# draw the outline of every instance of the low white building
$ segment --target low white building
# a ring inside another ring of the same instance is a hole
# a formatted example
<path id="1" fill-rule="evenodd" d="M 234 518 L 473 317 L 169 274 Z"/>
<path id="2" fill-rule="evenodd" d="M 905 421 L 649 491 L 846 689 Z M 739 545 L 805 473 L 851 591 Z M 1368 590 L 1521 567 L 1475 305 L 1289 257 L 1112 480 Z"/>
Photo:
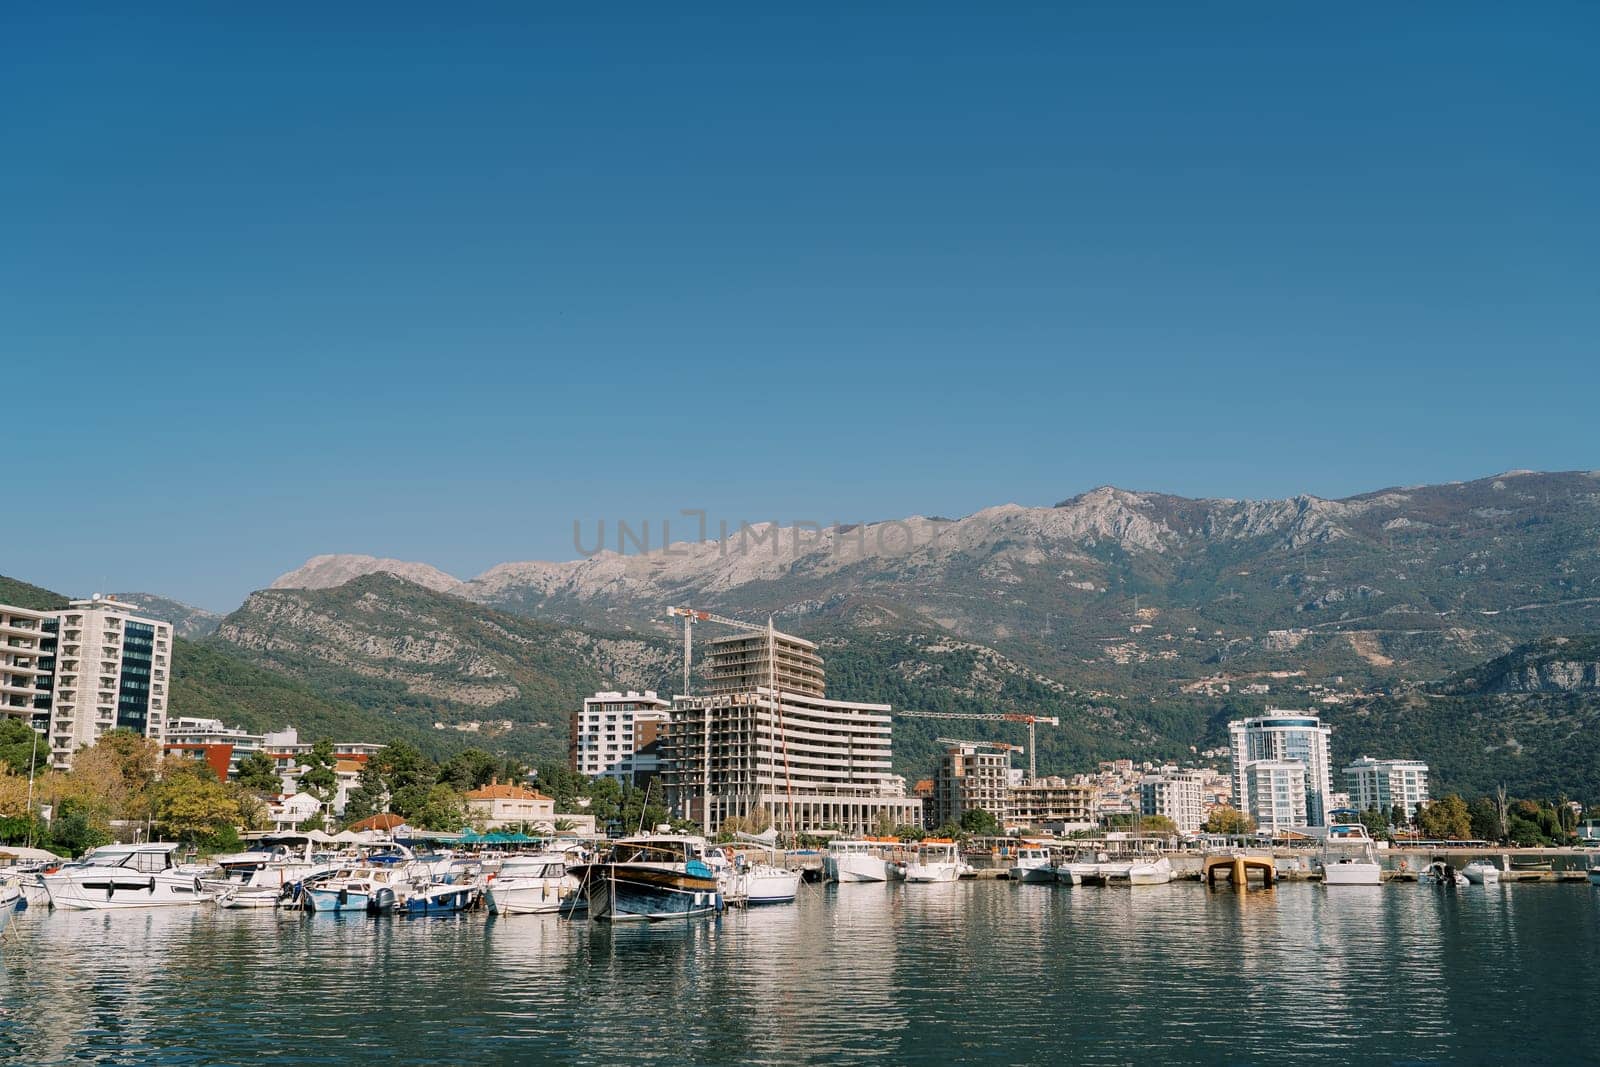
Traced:
<path id="1" fill-rule="evenodd" d="M 517 785 L 493 783 L 466 793 L 464 797 L 469 818 L 480 820 L 486 830 L 510 829 L 515 830 L 553 829 L 556 819 L 554 799 L 538 791 Z"/>
<path id="2" fill-rule="evenodd" d="M 1414 817 L 1417 809 L 1429 800 L 1428 782 L 1429 768 L 1426 763 L 1413 760 L 1383 759 L 1361 756 L 1345 767 L 1344 772 L 1352 806 L 1361 811 L 1376 809 L 1386 815 L 1396 806 L 1400 806 L 1408 820 Z"/>
<path id="3" fill-rule="evenodd" d="M 276 830 L 293 830 L 322 811 L 323 805 L 318 798 L 309 793 L 299 792 L 279 802 L 268 805 L 269 816 Z"/>

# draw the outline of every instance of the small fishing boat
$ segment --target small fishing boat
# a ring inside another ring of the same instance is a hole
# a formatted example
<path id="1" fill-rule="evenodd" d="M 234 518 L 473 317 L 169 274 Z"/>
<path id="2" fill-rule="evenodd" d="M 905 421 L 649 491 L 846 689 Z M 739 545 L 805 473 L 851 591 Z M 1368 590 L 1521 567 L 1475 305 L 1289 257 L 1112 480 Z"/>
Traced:
<path id="1" fill-rule="evenodd" d="M 1553 862 L 1547 857 L 1534 856 L 1532 857 L 1512 857 L 1510 861 L 1510 871 L 1515 872 L 1544 872 L 1553 870 Z"/>
<path id="2" fill-rule="evenodd" d="M 321 881 L 303 883 L 300 898 L 308 911 L 332 913 L 365 912 L 374 894 L 383 889 L 392 889 L 391 907 L 399 902 L 403 895 L 409 895 L 411 886 L 399 870 L 385 867 L 349 867 L 340 869 Z"/>
<path id="3" fill-rule="evenodd" d="M 890 864 L 885 854 L 887 848 L 899 843 L 862 839 L 836 840 L 829 843 L 823 857 L 823 867 L 826 880 L 839 883 L 862 882 L 887 882 L 893 875 L 889 869 Z"/>
<path id="4" fill-rule="evenodd" d="M 1360 824 L 1331 826 L 1320 855 L 1323 886 L 1379 886 L 1382 872 L 1375 845 L 1365 827 Z"/>
<path id="5" fill-rule="evenodd" d="M 1462 869 L 1461 873 L 1470 883 L 1485 886 L 1494 886 L 1499 884 L 1501 872 L 1492 860 L 1480 858 L 1469 863 Z"/>
<path id="6" fill-rule="evenodd" d="M 419 888 L 414 888 L 402 899 L 396 899 L 392 906 L 396 913 L 406 915 L 441 914 L 466 911 L 476 905 L 481 895 L 481 888 L 475 884 L 457 884 L 438 882 Z M 379 890 L 377 897 L 381 906 L 386 894 L 395 894 L 392 887 Z"/>
<path id="7" fill-rule="evenodd" d="M 1048 883 L 1056 880 L 1056 870 L 1051 864 L 1050 851 L 1046 848 L 1032 845 L 1019 848 L 1014 861 L 1008 873 L 1011 880 L 1028 883 Z"/>

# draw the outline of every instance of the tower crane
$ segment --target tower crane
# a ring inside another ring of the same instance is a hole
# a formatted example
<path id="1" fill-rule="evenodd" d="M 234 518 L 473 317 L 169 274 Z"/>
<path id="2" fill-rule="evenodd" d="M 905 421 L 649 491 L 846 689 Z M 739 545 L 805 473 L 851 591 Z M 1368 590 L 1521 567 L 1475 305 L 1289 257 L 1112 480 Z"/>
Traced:
<path id="1" fill-rule="evenodd" d="M 711 622 L 748 632 L 771 633 L 774 628 L 771 619 L 763 626 L 687 607 L 667 607 L 668 617 L 681 617 L 683 621 L 683 695 L 690 695 L 690 679 L 692 648 L 692 625 L 697 622 Z"/>
<path id="2" fill-rule="evenodd" d="M 1023 746 L 1004 742 L 982 741 L 939 737 L 935 739 L 937 744 L 946 745 L 979 747 L 992 748 L 1009 752 L 1018 752 L 1023 751 Z"/>
<path id="3" fill-rule="evenodd" d="M 1024 722 L 1028 727 L 1028 739 L 1027 752 L 1029 763 L 1029 781 L 1036 779 L 1036 726 L 1041 723 L 1059 727 L 1059 717 L 1036 716 L 1022 713 L 1005 713 L 977 714 L 906 710 L 896 712 L 899 716 L 955 721 Z"/>

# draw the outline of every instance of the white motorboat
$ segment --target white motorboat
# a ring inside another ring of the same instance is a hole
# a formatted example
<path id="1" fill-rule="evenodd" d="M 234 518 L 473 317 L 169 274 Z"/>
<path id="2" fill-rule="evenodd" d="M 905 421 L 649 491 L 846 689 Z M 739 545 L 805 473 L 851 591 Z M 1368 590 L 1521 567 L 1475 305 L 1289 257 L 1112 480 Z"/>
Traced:
<path id="1" fill-rule="evenodd" d="M 1378 859 L 1374 843 L 1363 824 L 1331 826 L 1321 852 L 1320 861 L 1324 886 L 1376 886 L 1381 884 L 1381 865 Z"/>
<path id="2" fill-rule="evenodd" d="M 1081 874 L 1075 869 L 1076 865 L 1072 863 L 1065 863 L 1054 866 L 1052 870 L 1057 883 L 1075 886 L 1082 885 Z"/>
<path id="3" fill-rule="evenodd" d="M 1419 883 L 1447 887 L 1457 887 L 1466 886 L 1470 884 L 1467 878 L 1444 860 L 1433 860 L 1419 876 Z"/>
<path id="4" fill-rule="evenodd" d="M 1127 879 L 1130 885 L 1166 885 L 1174 879 L 1174 868 L 1169 858 L 1163 856 L 1151 862 L 1137 862 L 1130 865 L 1127 872 Z"/>
<path id="5" fill-rule="evenodd" d="M 117 910 L 166 906 L 189 906 L 211 899 L 199 875 L 176 869 L 172 861 L 172 852 L 179 847 L 176 843 L 147 843 L 132 845 L 106 845 L 92 851 L 79 862 L 67 865 L 41 878 L 53 907 L 74 910 Z"/>
<path id="6" fill-rule="evenodd" d="M 797 898 L 802 872 L 784 868 L 774 863 L 758 862 L 730 868 L 730 892 L 725 892 L 725 896 L 742 901 L 748 906 L 770 904 L 791 903 Z"/>
<path id="7" fill-rule="evenodd" d="M 959 857 L 954 841 L 928 839 L 919 844 L 913 856 L 900 867 L 906 882 L 923 883 L 954 882 L 958 880 L 964 866 Z"/>
<path id="8" fill-rule="evenodd" d="M 1010 880 L 1029 883 L 1048 883 L 1056 880 L 1056 870 L 1051 864 L 1050 851 L 1046 848 L 1032 845 L 1019 847 L 1013 864 L 1009 870 Z"/>
<path id="9" fill-rule="evenodd" d="M 1501 871 L 1491 859 L 1479 859 L 1473 861 L 1462 868 L 1461 873 L 1470 883 L 1487 887 L 1500 884 Z"/>
<path id="10" fill-rule="evenodd" d="M 551 913 L 562 909 L 580 887 L 578 879 L 568 872 L 565 853 L 542 853 L 536 855 L 507 857 L 486 888 L 486 899 L 491 912 L 502 915 Z"/>
<path id="11" fill-rule="evenodd" d="M 828 845 L 823 858 L 824 877 L 829 881 L 840 883 L 861 882 L 885 882 L 894 876 L 890 869 L 890 863 L 885 854 L 886 843 L 867 840 L 834 840 Z"/>

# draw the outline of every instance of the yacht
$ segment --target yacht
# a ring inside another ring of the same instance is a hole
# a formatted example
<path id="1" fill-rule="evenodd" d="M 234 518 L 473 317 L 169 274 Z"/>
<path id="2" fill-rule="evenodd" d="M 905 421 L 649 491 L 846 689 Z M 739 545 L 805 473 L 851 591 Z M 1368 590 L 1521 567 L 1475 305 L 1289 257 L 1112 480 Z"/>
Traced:
<path id="1" fill-rule="evenodd" d="M 711 914 L 722 910 L 723 898 L 715 871 L 708 861 L 705 838 L 687 835 L 645 835 L 616 841 L 608 857 L 573 869 L 584 885 L 591 918 L 604 921 L 656 921 Z"/>
<path id="2" fill-rule="evenodd" d="M 1166 885 L 1174 879 L 1175 873 L 1170 858 L 1162 856 L 1152 861 L 1136 862 L 1130 865 L 1127 872 L 1127 879 L 1130 885 Z"/>
<path id="3" fill-rule="evenodd" d="M 578 879 L 568 872 L 565 853 L 541 853 L 536 855 L 506 857 L 494 877 L 488 882 L 485 895 L 490 911 L 500 915 L 549 913 L 561 910 L 580 886 Z"/>
<path id="4" fill-rule="evenodd" d="M 223 872 L 224 878 L 207 880 L 204 885 L 212 892 L 219 907 L 233 909 L 274 907 L 289 897 L 296 883 L 332 869 L 332 864 L 318 861 L 313 852 L 313 842 L 303 837 L 303 845 L 293 845 L 287 840 L 265 843 L 260 847 L 244 852 L 216 857 L 216 864 Z"/>
<path id="5" fill-rule="evenodd" d="M 1363 824 L 1331 826 L 1324 842 L 1320 858 L 1324 886 L 1376 886 L 1381 884 L 1381 867 L 1374 843 Z"/>
<path id="6" fill-rule="evenodd" d="M 1500 869 L 1492 860 L 1480 858 L 1469 863 L 1462 869 L 1461 874 L 1472 884 L 1487 886 L 1494 886 L 1500 883 Z"/>
<path id="7" fill-rule="evenodd" d="M 1051 865 L 1050 851 L 1044 847 L 1028 845 L 1018 849 L 1014 862 L 1009 871 L 1010 880 L 1031 883 L 1041 883 L 1056 881 L 1056 871 Z"/>
<path id="8" fill-rule="evenodd" d="M 964 867 L 959 857 L 954 841 L 939 839 L 925 839 L 917 848 L 913 856 L 904 863 L 901 869 L 906 882 L 929 883 L 958 881 Z"/>
<path id="9" fill-rule="evenodd" d="M 840 883 L 853 882 L 887 882 L 892 876 L 889 860 L 885 857 L 885 843 L 871 840 L 834 840 L 828 845 L 823 858 L 824 875 L 827 880 Z"/>
<path id="10" fill-rule="evenodd" d="M 62 866 L 58 871 L 41 876 L 52 907 L 73 910 L 117 910 L 166 906 L 189 906 L 209 900 L 210 895 L 199 876 L 175 867 L 171 854 L 179 847 L 176 843 L 148 843 L 131 845 L 112 844 L 98 847 L 78 862 Z"/>

